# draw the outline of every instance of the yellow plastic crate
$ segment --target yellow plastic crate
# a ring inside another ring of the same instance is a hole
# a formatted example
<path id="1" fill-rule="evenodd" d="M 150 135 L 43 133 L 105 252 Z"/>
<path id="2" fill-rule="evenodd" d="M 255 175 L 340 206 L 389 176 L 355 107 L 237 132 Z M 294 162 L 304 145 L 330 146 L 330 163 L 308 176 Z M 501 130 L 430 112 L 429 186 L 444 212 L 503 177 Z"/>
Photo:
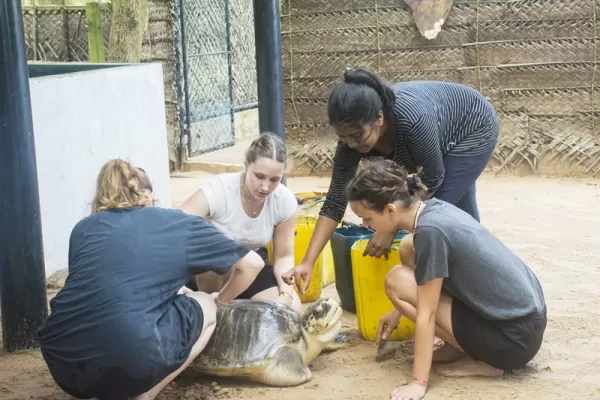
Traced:
<path id="1" fill-rule="evenodd" d="M 384 282 L 389 270 L 395 266 L 401 264 L 398 248 L 399 240 L 395 240 L 388 254 L 388 261 L 384 257 L 378 258 L 362 255 L 369 239 L 363 239 L 355 242 L 351 250 L 352 271 L 356 305 L 358 326 L 362 336 L 367 341 L 376 341 L 380 318 L 389 312 L 393 310 L 394 306 L 388 298 L 385 292 Z M 388 340 L 403 340 L 412 337 L 415 331 L 415 324 L 403 316 L 398 325 Z"/>

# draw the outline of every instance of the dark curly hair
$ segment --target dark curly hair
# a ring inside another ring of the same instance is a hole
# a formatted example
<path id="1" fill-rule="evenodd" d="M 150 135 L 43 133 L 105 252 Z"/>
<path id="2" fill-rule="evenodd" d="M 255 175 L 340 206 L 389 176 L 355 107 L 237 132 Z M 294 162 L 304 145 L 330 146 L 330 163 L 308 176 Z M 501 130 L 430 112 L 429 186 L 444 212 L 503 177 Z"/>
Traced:
<path id="1" fill-rule="evenodd" d="M 391 160 L 379 159 L 375 159 L 360 166 L 356 174 L 347 187 L 347 197 L 348 201 L 358 201 L 364 204 L 368 208 L 379 212 L 383 211 L 386 204 L 393 203 L 399 200 L 405 207 L 409 207 L 414 201 L 420 200 L 422 192 L 427 192 L 427 188 L 421 181 L 421 169 L 416 174 L 408 175 L 407 171 L 404 167 L 400 166 Z"/>

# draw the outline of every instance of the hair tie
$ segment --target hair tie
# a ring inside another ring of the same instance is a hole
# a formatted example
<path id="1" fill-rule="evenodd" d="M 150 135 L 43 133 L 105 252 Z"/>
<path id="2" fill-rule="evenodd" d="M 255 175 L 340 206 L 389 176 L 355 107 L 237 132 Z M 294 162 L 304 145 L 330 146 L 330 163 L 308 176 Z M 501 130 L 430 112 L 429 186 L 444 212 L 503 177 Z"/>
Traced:
<path id="1" fill-rule="evenodd" d="M 418 189 L 418 185 L 416 181 L 416 179 L 414 175 L 410 175 L 408 176 L 407 177 L 407 185 L 408 191 L 410 195 L 414 195 L 415 189 L 416 191 Z"/>

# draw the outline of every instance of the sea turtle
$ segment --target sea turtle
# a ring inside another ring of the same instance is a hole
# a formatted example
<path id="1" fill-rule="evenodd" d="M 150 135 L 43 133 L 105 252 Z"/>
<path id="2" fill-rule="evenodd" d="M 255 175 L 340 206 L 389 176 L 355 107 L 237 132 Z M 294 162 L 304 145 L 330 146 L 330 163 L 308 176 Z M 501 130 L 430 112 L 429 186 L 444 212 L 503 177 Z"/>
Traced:
<path id="1" fill-rule="evenodd" d="M 342 309 L 337 302 L 329 298 L 320 298 L 306 309 L 305 313 L 299 314 L 288 307 L 277 302 L 249 300 L 233 300 L 218 308 L 215 330 L 205 348 L 191 365 L 194 370 L 206 375 L 234 377 L 278 387 L 295 386 L 308 381 L 313 377 L 308 365 L 324 350 L 332 351 L 348 345 L 347 335 L 340 332 L 342 325 Z"/>

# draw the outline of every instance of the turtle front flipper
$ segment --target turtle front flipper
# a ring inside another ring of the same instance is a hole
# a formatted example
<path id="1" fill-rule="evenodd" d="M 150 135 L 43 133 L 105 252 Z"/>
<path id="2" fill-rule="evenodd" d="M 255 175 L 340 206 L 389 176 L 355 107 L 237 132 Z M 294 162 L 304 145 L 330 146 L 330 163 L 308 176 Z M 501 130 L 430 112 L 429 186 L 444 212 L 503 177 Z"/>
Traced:
<path id="1" fill-rule="evenodd" d="M 350 345 L 350 338 L 353 332 L 345 331 L 339 333 L 331 342 L 327 343 L 323 350 L 325 352 L 330 352 L 349 347 Z"/>
<path id="2" fill-rule="evenodd" d="M 288 347 L 281 347 L 276 351 L 261 377 L 257 380 L 267 385 L 281 387 L 297 386 L 308 381 L 312 378 L 312 374 L 308 366 L 304 363 L 302 355 L 296 349 Z"/>

